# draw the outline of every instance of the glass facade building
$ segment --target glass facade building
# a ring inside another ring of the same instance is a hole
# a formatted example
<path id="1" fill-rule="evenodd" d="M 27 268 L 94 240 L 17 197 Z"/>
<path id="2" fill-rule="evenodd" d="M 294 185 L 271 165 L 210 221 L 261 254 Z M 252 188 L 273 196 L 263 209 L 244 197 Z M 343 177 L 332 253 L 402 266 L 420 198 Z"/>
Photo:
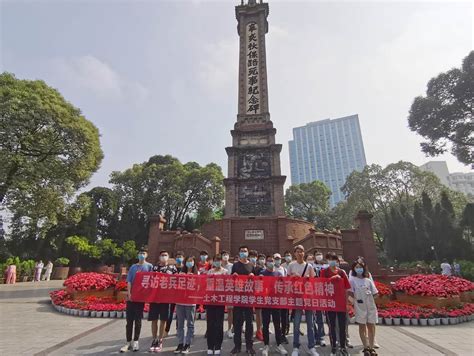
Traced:
<path id="1" fill-rule="evenodd" d="M 291 175 L 291 184 L 307 183 L 317 180 L 324 182 L 332 191 L 330 202 L 331 206 L 336 205 L 339 201 L 344 200 L 344 196 L 340 189 L 344 184 L 347 177 L 355 170 L 362 171 L 366 162 L 358 114 L 335 119 L 328 119 L 309 123 L 305 126 L 293 128 L 293 140 L 289 141 L 289 148 Z"/>

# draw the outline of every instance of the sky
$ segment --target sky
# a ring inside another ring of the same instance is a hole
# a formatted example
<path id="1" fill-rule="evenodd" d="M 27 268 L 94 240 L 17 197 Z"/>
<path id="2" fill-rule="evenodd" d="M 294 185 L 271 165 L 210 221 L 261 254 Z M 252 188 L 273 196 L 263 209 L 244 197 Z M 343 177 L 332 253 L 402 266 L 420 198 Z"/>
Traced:
<path id="1" fill-rule="evenodd" d="M 161 0 L 148 1 L 78 0 L 46 1 L 0 0 L 0 71 L 12 72 L 20 79 L 41 79 L 59 91 L 99 128 L 105 156 L 100 169 L 93 175 L 89 187 L 108 185 L 110 173 L 146 161 L 150 156 L 170 154 L 184 162 L 195 161 L 203 165 L 212 162 L 218 163 L 227 175 L 227 157 L 224 148 L 232 144 L 230 132 L 236 120 L 237 109 L 238 39 L 234 8 L 241 0 Z M 269 31 L 266 38 L 270 113 L 277 132 L 277 142 L 282 144 L 282 172 L 290 183 L 288 141 L 292 139 L 292 129 L 312 121 L 358 114 L 368 163 L 387 164 L 404 160 L 420 165 L 430 160 L 446 160 L 450 171 L 468 172 L 469 168 L 461 164 L 450 153 L 434 158 L 425 157 L 419 146 L 422 138 L 408 128 L 407 117 L 413 98 L 424 94 L 429 79 L 454 67 L 460 67 L 463 59 L 473 48 L 473 2 L 439 1 L 322 1 L 270 0 Z"/>

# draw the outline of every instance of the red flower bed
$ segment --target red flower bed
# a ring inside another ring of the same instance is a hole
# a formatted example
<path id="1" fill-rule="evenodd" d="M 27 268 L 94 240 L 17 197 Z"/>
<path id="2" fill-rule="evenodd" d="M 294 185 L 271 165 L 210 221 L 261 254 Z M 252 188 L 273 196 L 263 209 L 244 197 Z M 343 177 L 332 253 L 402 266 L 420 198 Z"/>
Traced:
<path id="1" fill-rule="evenodd" d="M 119 281 L 115 286 L 115 290 L 118 291 L 127 291 L 127 284 L 129 284 L 125 281 Z"/>
<path id="2" fill-rule="evenodd" d="M 454 317 L 474 314 L 474 303 L 466 303 L 453 308 L 435 308 L 429 305 L 423 305 L 423 306 L 397 302 L 391 302 L 378 309 L 378 313 L 379 317 L 394 318 L 416 318 L 418 319 L 444 317 Z"/>
<path id="3" fill-rule="evenodd" d="M 387 285 L 377 281 L 374 281 L 376 287 L 378 291 L 380 296 L 390 296 L 392 295 L 392 291 L 391 287 Z"/>
<path id="4" fill-rule="evenodd" d="M 474 283 L 458 277 L 450 276 L 436 275 L 434 274 L 430 275 L 416 274 L 398 280 L 395 284 L 395 290 L 404 292 L 409 295 L 435 296 L 436 297 L 447 297 L 460 294 L 462 292 L 469 291 L 474 289 Z"/>
<path id="5" fill-rule="evenodd" d="M 69 289 L 67 290 L 76 291 L 100 290 L 104 290 L 115 286 L 117 282 L 113 276 L 106 274 L 90 272 L 88 273 L 79 273 L 72 276 L 66 279 L 63 285 Z"/>

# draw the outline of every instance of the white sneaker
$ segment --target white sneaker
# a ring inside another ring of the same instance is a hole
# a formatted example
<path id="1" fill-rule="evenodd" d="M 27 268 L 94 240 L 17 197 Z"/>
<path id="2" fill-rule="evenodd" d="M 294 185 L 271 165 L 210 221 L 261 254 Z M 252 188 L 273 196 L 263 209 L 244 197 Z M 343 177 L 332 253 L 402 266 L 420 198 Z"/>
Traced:
<path id="1" fill-rule="evenodd" d="M 309 354 L 312 356 L 319 356 L 319 353 L 317 352 L 315 347 L 314 347 L 309 350 Z"/>
<path id="2" fill-rule="evenodd" d="M 132 348 L 132 349 L 134 352 L 139 351 L 139 345 L 138 341 L 133 341 Z"/>
<path id="3" fill-rule="evenodd" d="M 327 346 L 326 345 L 326 343 L 324 339 L 321 339 L 320 341 L 320 345 L 323 347 Z"/>
<path id="4" fill-rule="evenodd" d="M 374 348 L 376 349 L 380 348 L 380 345 L 378 343 L 374 343 Z"/>
<path id="5" fill-rule="evenodd" d="M 279 345 L 278 345 L 276 349 L 277 349 L 278 352 L 282 355 L 287 355 L 288 353 L 284 346 L 281 344 Z"/>
<path id="6" fill-rule="evenodd" d="M 269 354 L 269 346 L 267 345 L 265 345 L 262 351 L 262 356 L 268 356 Z"/>
<path id="7" fill-rule="evenodd" d="M 214 355 L 220 355 L 221 354 L 221 350 L 220 349 L 218 350 L 214 350 Z"/>
<path id="8" fill-rule="evenodd" d="M 209 350 L 211 349 L 207 350 L 207 355 L 213 355 L 214 354 L 213 350 Z"/>
<path id="9" fill-rule="evenodd" d="M 227 336 L 230 340 L 231 339 L 234 337 L 234 332 L 233 334 L 232 329 L 229 329 L 227 332 Z"/>
<path id="10" fill-rule="evenodd" d="M 121 353 L 128 352 L 130 349 L 130 343 L 127 343 L 127 344 L 123 346 L 120 350 Z"/>
<path id="11" fill-rule="evenodd" d="M 299 356 L 299 350 L 298 348 L 294 348 L 292 352 L 291 356 Z"/>

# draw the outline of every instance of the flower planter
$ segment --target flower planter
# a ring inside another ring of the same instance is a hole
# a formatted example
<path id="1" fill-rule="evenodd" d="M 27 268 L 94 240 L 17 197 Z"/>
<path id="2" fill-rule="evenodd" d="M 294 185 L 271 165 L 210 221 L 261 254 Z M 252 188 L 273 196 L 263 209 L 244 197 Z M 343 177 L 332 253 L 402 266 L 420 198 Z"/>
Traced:
<path id="1" fill-rule="evenodd" d="M 392 325 L 393 323 L 393 319 L 391 318 L 384 318 L 384 321 L 385 325 Z"/>
<path id="2" fill-rule="evenodd" d="M 83 310 L 79 310 L 78 316 L 79 315 L 81 317 L 85 316 L 84 315 L 84 311 Z"/>
<path id="3" fill-rule="evenodd" d="M 428 305 L 426 304 L 432 305 L 436 308 L 450 307 L 460 305 L 460 297 L 457 295 L 446 298 L 429 296 L 413 295 L 408 295 L 402 292 L 396 292 L 396 299 L 400 302 L 418 305 Z"/>
<path id="4" fill-rule="evenodd" d="M 375 302 L 377 306 L 383 306 L 390 302 L 391 300 L 391 296 L 385 295 L 384 296 L 380 296 L 374 299 Z"/>
<path id="5" fill-rule="evenodd" d="M 435 326 L 436 324 L 436 320 L 433 318 L 429 319 L 428 320 L 428 325 L 431 326 Z"/>
<path id="6" fill-rule="evenodd" d="M 114 291 L 113 287 L 105 290 L 98 290 L 78 291 L 70 291 L 73 300 L 82 299 L 92 296 L 103 298 L 112 297 L 114 296 Z"/>
<path id="7" fill-rule="evenodd" d="M 117 311 L 116 314 L 117 319 L 118 318 L 122 318 L 122 316 L 123 312 L 121 311 Z"/>
<path id="8" fill-rule="evenodd" d="M 73 311 L 73 315 L 76 316 L 80 315 L 79 314 L 79 310 L 75 309 Z"/>
<path id="9" fill-rule="evenodd" d="M 448 325 L 449 323 L 449 318 L 441 318 L 441 325 Z"/>
<path id="10" fill-rule="evenodd" d="M 454 317 L 449 317 L 449 324 L 454 325 L 454 324 L 458 324 L 458 318 Z"/>
<path id="11" fill-rule="evenodd" d="M 394 318 L 392 319 L 393 321 L 393 325 L 398 325 L 396 326 L 400 325 L 401 321 L 401 319 L 399 318 Z"/>
<path id="12" fill-rule="evenodd" d="M 102 315 L 102 317 L 107 318 L 109 317 L 110 313 L 109 311 L 104 311 Z"/>
<path id="13" fill-rule="evenodd" d="M 91 311 L 90 314 L 91 317 L 96 317 L 97 312 L 95 311 Z"/>
<path id="14" fill-rule="evenodd" d="M 90 315 L 90 311 L 88 310 L 84 310 L 84 317 L 89 317 Z"/>
<path id="15" fill-rule="evenodd" d="M 416 318 L 411 318 L 411 324 L 416 326 L 417 324 L 418 326 L 418 319 Z"/>
<path id="16" fill-rule="evenodd" d="M 408 318 L 402 318 L 402 322 L 404 326 L 409 326 L 410 324 L 410 319 Z"/>
<path id="17" fill-rule="evenodd" d="M 441 318 L 435 318 L 435 325 L 441 325 Z"/>
<path id="18" fill-rule="evenodd" d="M 117 312 L 115 311 L 111 311 L 109 315 L 111 319 L 112 318 L 116 318 L 116 316 Z"/>
<path id="19" fill-rule="evenodd" d="M 103 314 L 103 312 L 101 311 L 97 311 L 96 313 L 96 317 L 99 318 L 101 318 Z"/>
<path id="20" fill-rule="evenodd" d="M 69 267 L 54 267 L 53 270 L 51 279 L 58 280 L 64 280 L 68 277 L 69 271 Z"/>
<path id="21" fill-rule="evenodd" d="M 128 292 L 126 291 L 117 291 L 116 298 L 117 302 L 122 302 L 126 300 L 127 298 L 127 296 Z"/>
<path id="22" fill-rule="evenodd" d="M 419 319 L 419 325 L 422 326 L 427 326 L 427 322 L 428 320 L 423 318 L 421 319 Z"/>

